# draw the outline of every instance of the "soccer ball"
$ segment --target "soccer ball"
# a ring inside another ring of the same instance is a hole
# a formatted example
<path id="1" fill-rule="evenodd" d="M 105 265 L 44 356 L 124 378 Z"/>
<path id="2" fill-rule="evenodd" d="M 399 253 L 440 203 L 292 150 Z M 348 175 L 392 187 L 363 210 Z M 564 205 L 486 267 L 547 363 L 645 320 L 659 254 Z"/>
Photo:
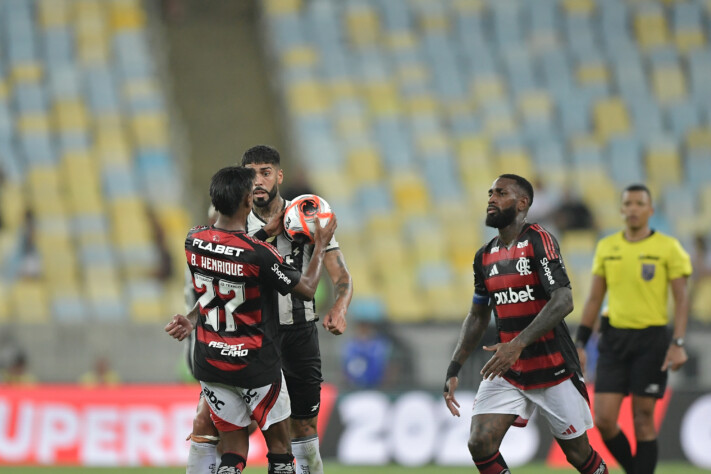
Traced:
<path id="1" fill-rule="evenodd" d="M 326 225 L 332 214 L 329 204 L 322 198 L 316 195 L 310 194 L 305 194 L 294 198 L 285 210 L 284 221 L 285 236 L 290 240 L 300 243 L 313 243 L 315 230 L 315 219 L 318 218 L 322 227 Z"/>

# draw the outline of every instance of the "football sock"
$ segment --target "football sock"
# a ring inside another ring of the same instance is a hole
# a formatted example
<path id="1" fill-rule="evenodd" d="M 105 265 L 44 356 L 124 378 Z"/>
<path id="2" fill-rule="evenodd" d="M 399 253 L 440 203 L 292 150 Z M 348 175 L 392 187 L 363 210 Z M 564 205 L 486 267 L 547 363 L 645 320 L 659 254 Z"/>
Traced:
<path id="1" fill-rule="evenodd" d="M 609 472 L 607 467 L 604 461 L 599 454 L 593 449 L 591 449 L 591 452 L 588 458 L 583 464 L 582 466 L 576 468 L 580 473 L 585 474 L 608 474 Z"/>
<path id="2" fill-rule="evenodd" d="M 323 474 L 323 464 L 320 456 L 318 435 L 314 435 L 308 437 L 293 439 L 291 444 L 298 474 Z"/>
<path id="3" fill-rule="evenodd" d="M 609 439 L 603 440 L 605 445 L 627 474 L 634 474 L 635 458 L 633 458 L 630 445 L 628 439 L 624 433 L 620 430 L 617 435 Z"/>
<path id="4" fill-rule="evenodd" d="M 279 454 L 267 453 L 268 467 L 268 474 L 295 474 L 294 456 L 290 453 Z"/>
<path id="5" fill-rule="evenodd" d="M 216 473 L 223 474 L 241 474 L 244 469 L 246 465 L 246 461 L 244 457 L 238 454 L 234 453 L 224 453 L 221 458 L 221 463 Z"/>
<path id="6" fill-rule="evenodd" d="M 191 441 L 189 450 L 186 470 L 186 474 L 198 474 L 215 473 L 217 464 L 216 457 L 216 443 L 198 443 L 194 441 Z"/>
<path id="7" fill-rule="evenodd" d="M 637 441 L 637 450 L 635 460 L 636 474 L 642 474 L 653 473 L 656 467 L 658 456 L 658 448 L 657 439 L 647 441 Z"/>
<path id="8" fill-rule="evenodd" d="M 492 455 L 478 459 L 474 459 L 477 468 L 481 474 L 509 474 L 510 472 L 507 465 L 500 452 L 498 451 Z"/>

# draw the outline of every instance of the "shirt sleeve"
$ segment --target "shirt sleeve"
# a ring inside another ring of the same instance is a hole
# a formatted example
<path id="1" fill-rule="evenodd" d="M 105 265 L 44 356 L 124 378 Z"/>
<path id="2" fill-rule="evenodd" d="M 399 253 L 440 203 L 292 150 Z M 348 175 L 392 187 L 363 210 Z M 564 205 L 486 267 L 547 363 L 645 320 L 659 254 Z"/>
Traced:
<path id="1" fill-rule="evenodd" d="M 476 255 L 473 263 L 474 285 L 474 295 L 473 302 L 479 304 L 487 305 L 489 300 L 489 294 L 485 284 L 485 281 L 483 265 L 483 253 L 481 249 Z"/>
<path id="2" fill-rule="evenodd" d="M 669 280 L 672 280 L 691 275 L 692 271 L 692 266 L 689 254 L 687 253 L 678 240 L 673 239 L 671 250 L 668 263 L 668 270 Z"/>
<path id="3" fill-rule="evenodd" d="M 301 278 L 301 272 L 292 266 L 286 263 L 274 247 L 265 243 L 260 247 L 260 278 L 268 284 L 276 289 L 280 294 L 285 295 L 289 293 L 297 285 Z"/>
<path id="4" fill-rule="evenodd" d="M 534 248 L 534 267 L 537 271 L 540 282 L 547 294 L 550 295 L 555 290 L 562 287 L 566 287 L 570 288 L 570 283 L 557 240 L 548 232 L 544 228 L 540 228 L 532 233 L 532 240 Z"/>
<path id="5" fill-rule="evenodd" d="M 597 243 L 593 261 L 591 273 L 596 276 L 605 277 L 605 270 L 602 246 L 603 248 L 603 242 L 602 240 Z"/>

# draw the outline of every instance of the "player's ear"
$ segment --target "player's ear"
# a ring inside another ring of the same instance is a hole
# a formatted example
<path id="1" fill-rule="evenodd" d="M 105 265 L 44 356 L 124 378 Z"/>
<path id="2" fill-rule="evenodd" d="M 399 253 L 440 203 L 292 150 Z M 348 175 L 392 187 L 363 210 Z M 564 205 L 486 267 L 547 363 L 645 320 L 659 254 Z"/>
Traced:
<path id="1" fill-rule="evenodd" d="M 282 184 L 283 180 L 283 171 L 280 167 L 277 172 L 277 184 Z"/>

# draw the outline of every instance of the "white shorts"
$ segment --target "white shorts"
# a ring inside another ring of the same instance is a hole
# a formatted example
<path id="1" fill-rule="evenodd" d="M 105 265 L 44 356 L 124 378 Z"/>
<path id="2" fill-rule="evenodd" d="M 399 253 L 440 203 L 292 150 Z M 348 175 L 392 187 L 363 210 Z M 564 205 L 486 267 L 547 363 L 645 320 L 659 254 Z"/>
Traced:
<path id="1" fill-rule="evenodd" d="M 471 416 L 483 414 L 511 414 L 520 416 L 514 424 L 518 426 L 526 426 L 520 419 L 529 420 L 536 408 L 546 420 L 553 436 L 558 439 L 572 439 L 580 436 L 587 430 L 593 427 L 592 415 L 587 401 L 575 386 L 571 379 L 550 387 L 537 389 L 525 390 L 516 387 L 503 378 L 497 377 L 492 380 L 483 380 L 476 395 Z"/>
<path id="2" fill-rule="evenodd" d="M 282 372 L 281 380 L 270 385 L 257 388 L 244 388 L 217 383 L 201 382 L 203 396 L 209 405 L 213 422 L 219 431 L 226 432 L 248 427 L 254 419 L 262 430 L 266 430 L 273 424 L 288 418 L 291 414 L 289 397 L 284 377 Z"/>

